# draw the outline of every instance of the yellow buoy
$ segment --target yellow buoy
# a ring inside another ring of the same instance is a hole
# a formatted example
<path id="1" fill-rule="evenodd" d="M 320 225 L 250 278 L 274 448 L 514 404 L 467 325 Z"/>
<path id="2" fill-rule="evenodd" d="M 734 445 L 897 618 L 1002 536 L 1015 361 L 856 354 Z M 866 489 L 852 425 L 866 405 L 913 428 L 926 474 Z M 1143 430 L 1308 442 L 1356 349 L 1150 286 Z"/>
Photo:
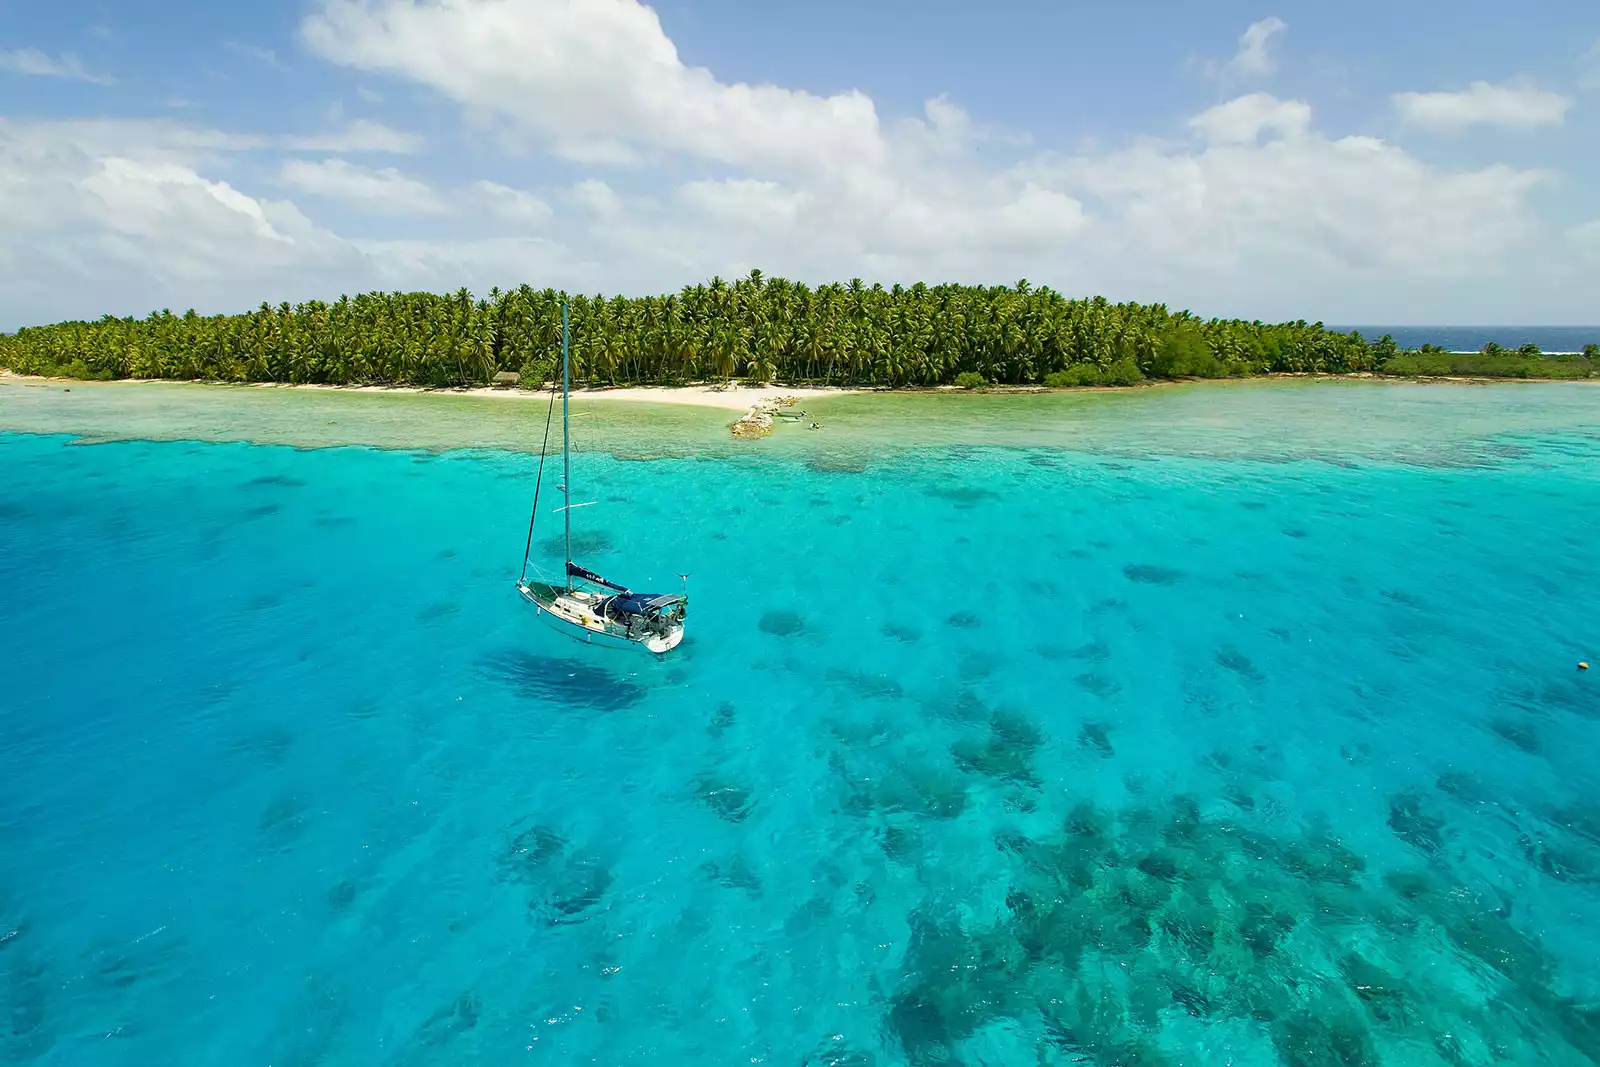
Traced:
<path id="1" fill-rule="evenodd" d="M 1584 671 L 1589 669 L 1589 664 L 1585 661 L 1580 661 L 1577 666 L 1579 671 Z"/>

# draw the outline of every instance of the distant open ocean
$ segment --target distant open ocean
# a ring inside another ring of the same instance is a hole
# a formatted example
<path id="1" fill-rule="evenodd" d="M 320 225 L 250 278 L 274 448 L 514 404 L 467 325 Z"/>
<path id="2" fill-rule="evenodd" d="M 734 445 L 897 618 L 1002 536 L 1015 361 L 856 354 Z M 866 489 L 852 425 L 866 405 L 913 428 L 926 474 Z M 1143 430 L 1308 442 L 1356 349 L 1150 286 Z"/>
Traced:
<path id="1" fill-rule="evenodd" d="M 1368 339 L 1379 338 L 1389 333 L 1401 348 L 1419 348 L 1424 344 L 1435 344 L 1452 351 L 1477 351 L 1491 341 L 1512 349 L 1530 341 L 1545 352 L 1578 352 L 1585 344 L 1600 343 L 1600 326 L 1404 326 L 1334 325 L 1329 328 L 1345 332 L 1357 330 Z"/>

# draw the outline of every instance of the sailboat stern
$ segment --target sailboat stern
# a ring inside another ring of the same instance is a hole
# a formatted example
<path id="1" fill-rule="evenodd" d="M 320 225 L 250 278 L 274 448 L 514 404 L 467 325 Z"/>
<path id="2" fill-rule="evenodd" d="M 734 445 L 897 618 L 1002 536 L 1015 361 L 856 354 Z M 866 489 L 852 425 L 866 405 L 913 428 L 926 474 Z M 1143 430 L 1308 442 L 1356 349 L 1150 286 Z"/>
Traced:
<path id="1" fill-rule="evenodd" d="M 649 636 L 642 643 L 647 650 L 658 655 L 663 655 L 675 649 L 682 641 L 684 634 L 684 626 L 680 623 L 662 634 Z"/>

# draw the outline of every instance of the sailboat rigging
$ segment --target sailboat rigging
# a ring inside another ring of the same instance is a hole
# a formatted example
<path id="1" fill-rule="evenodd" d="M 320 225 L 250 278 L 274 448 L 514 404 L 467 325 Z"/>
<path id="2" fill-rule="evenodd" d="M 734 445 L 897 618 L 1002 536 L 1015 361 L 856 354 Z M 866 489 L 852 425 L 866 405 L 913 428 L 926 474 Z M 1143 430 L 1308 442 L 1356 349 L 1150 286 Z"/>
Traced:
<path id="1" fill-rule="evenodd" d="M 538 569 L 531 562 L 533 530 L 537 520 L 539 494 L 548 446 L 553 400 L 547 420 L 522 571 L 516 583 L 521 596 L 535 606 L 538 616 L 568 636 L 587 643 L 621 647 L 640 647 L 662 656 L 682 642 L 687 606 L 687 594 L 637 593 L 576 563 L 572 557 L 572 512 L 596 501 L 571 502 L 570 412 L 570 351 L 567 303 L 562 301 L 562 355 L 563 469 L 560 487 L 564 502 L 558 510 L 564 519 L 564 583 L 555 583 L 528 574 Z"/>

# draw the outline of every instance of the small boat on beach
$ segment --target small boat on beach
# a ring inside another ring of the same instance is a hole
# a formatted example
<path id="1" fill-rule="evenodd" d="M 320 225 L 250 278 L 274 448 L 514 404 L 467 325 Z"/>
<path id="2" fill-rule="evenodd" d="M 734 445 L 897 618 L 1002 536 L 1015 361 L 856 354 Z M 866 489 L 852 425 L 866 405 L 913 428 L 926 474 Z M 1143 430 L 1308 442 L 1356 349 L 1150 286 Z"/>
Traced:
<path id="1" fill-rule="evenodd" d="M 567 305 L 562 303 L 562 348 L 563 474 L 560 486 L 564 504 L 556 510 L 564 515 L 565 565 L 561 581 L 551 581 L 541 575 L 531 561 L 532 538 L 538 515 L 538 500 L 549 440 L 550 414 L 547 421 L 522 571 L 516 583 L 519 594 L 535 608 L 538 616 L 563 634 L 586 643 L 621 648 L 641 648 L 660 656 L 677 647 L 683 639 L 687 605 L 686 591 L 678 594 L 637 593 L 572 561 L 572 510 L 594 503 L 572 504 L 569 415 L 570 354 Z"/>

